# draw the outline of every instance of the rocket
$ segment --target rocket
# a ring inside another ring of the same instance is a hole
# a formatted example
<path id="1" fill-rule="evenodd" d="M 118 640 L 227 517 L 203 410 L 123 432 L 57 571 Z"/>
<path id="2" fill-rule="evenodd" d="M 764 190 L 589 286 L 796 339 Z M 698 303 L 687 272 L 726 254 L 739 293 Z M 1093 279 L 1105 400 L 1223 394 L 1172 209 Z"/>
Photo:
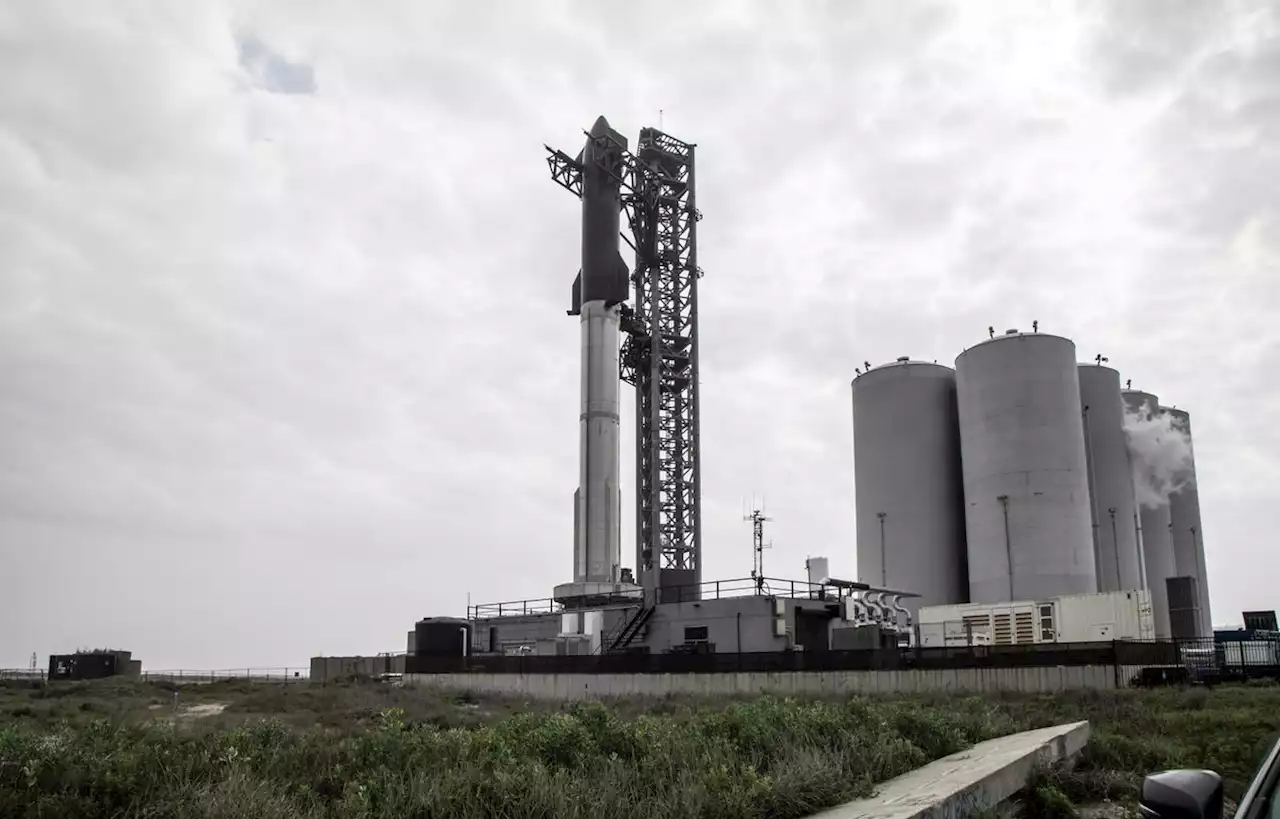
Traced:
<path id="1" fill-rule="evenodd" d="M 582 207 L 581 267 L 572 285 L 572 308 L 569 315 L 585 314 L 584 305 L 599 301 L 612 308 L 626 301 L 630 293 L 628 268 L 619 251 L 621 199 L 621 183 L 617 177 L 622 169 L 619 154 L 627 149 L 627 139 L 611 128 L 605 117 L 600 116 L 593 125 L 583 149 L 576 159 L 582 175 L 581 203 Z M 595 143 L 600 137 L 608 137 L 608 141 L 602 145 Z"/>
<path id="2" fill-rule="evenodd" d="M 601 115 L 593 125 L 577 162 L 581 170 L 581 268 L 573 283 L 569 315 L 579 316 L 581 331 L 581 391 L 579 449 L 579 485 L 574 494 L 574 584 L 616 583 L 620 580 L 621 542 L 619 326 L 621 305 L 629 298 L 629 271 L 619 251 L 622 156 L 627 141 Z"/>

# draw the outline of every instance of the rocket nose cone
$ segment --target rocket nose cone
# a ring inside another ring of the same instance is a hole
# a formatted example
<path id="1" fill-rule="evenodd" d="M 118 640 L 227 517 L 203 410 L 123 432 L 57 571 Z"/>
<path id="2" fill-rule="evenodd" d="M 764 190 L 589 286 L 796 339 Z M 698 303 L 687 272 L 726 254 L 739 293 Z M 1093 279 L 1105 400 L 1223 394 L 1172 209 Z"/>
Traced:
<path id="1" fill-rule="evenodd" d="M 594 137 L 602 136 L 607 134 L 612 130 L 606 118 L 602 115 L 597 118 L 590 131 L 590 135 Z"/>

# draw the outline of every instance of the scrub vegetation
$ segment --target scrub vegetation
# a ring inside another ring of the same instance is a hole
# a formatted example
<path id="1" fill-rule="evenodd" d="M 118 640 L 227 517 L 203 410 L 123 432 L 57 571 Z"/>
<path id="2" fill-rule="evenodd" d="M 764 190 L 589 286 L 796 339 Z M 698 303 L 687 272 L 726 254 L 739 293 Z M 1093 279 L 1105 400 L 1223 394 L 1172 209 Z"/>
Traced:
<path id="1" fill-rule="evenodd" d="M 425 817 L 637 817 L 799 817 L 872 792 L 877 783 L 990 737 L 1087 718 L 1095 734 L 1074 773 L 1039 787 L 1040 796 L 1058 790 L 1063 802 L 1132 801 L 1144 773 L 1170 767 L 1209 767 L 1225 775 L 1229 796 L 1238 796 L 1280 725 L 1280 686 L 1244 686 L 1202 690 L 1096 692 L 1054 696 L 853 698 L 840 700 L 663 698 L 563 705 L 454 695 L 370 682 L 312 684 L 220 683 L 185 687 L 110 679 L 95 683 L 0 683 L 0 817 L 178 818 Z"/>

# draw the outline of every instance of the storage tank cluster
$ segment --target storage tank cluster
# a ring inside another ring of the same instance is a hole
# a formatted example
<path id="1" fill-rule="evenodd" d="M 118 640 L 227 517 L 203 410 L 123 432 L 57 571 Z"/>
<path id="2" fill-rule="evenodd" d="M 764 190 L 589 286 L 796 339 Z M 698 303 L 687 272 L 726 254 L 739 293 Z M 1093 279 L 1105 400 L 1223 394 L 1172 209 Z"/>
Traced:
<path id="1" fill-rule="evenodd" d="M 1150 589 L 1158 637 L 1212 635 L 1188 413 L 1162 407 L 1154 395 L 1122 388 L 1119 372 L 1100 363 L 1078 364 L 1075 344 L 1069 339 L 1045 333 L 1010 330 L 964 350 L 952 367 L 906 358 L 860 370 L 852 383 L 854 430 L 858 580 L 921 595 L 910 607 L 1043 600 L 1068 595 Z M 1163 423 L 1186 441 L 1186 460 L 1178 482 L 1164 484 L 1166 495 L 1140 490 L 1147 465 L 1130 427 L 1135 423 Z"/>

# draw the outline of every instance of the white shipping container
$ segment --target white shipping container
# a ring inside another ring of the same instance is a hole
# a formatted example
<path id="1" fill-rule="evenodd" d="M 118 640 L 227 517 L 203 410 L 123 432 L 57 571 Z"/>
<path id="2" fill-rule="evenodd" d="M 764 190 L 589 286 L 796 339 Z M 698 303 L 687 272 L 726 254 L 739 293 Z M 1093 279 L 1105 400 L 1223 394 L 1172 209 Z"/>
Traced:
<path id="1" fill-rule="evenodd" d="M 830 578 L 829 561 L 827 557 L 811 557 L 806 559 L 805 564 L 808 580 L 811 586 L 822 586 Z M 817 589 L 812 589 L 812 591 L 817 591 Z"/>
<path id="2" fill-rule="evenodd" d="M 1064 596 L 1053 600 L 1058 642 L 1105 642 L 1119 640 L 1150 641 L 1155 639 L 1154 618 L 1149 591 L 1119 591 L 1106 593 Z"/>
<path id="3" fill-rule="evenodd" d="M 1122 591 L 1117 592 L 1063 596 L 1043 601 L 1027 601 L 923 607 L 919 611 L 920 645 L 969 645 L 970 635 L 983 634 L 990 644 L 1000 645 L 1063 642 L 1103 642 L 1117 640 L 1149 641 L 1154 639 L 1154 620 L 1149 591 Z"/>

